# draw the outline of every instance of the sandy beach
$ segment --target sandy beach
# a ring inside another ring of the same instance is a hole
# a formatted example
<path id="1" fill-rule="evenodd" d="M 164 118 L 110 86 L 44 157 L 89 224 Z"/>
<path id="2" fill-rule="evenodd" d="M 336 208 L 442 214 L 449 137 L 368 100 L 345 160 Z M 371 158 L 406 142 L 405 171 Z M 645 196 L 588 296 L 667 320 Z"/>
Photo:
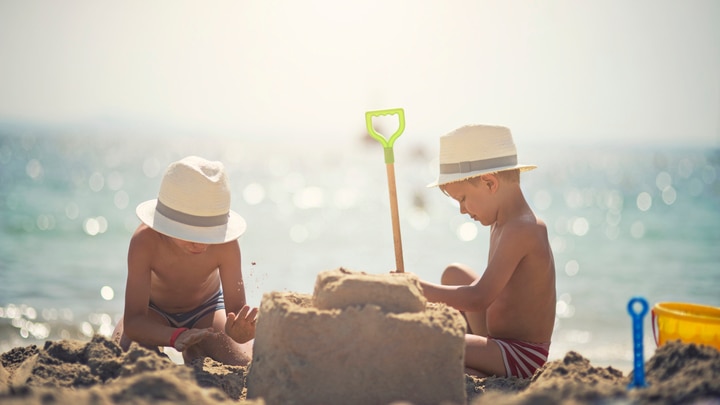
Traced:
<path id="1" fill-rule="evenodd" d="M 225 365 L 208 358 L 198 359 L 188 364 L 179 364 L 166 355 L 132 344 L 127 353 L 103 335 L 95 335 L 90 341 L 66 340 L 46 341 L 43 347 L 34 346 L 16 347 L 0 355 L 0 402 L 4 404 L 156 404 L 160 403 L 189 404 L 244 403 L 253 404 L 441 404 L 720 404 L 720 352 L 714 347 L 674 341 L 661 345 L 645 363 L 646 387 L 628 388 L 634 377 L 612 367 L 596 367 L 580 353 L 570 351 L 560 359 L 548 362 L 529 379 L 497 377 L 479 378 L 465 374 L 463 357 L 465 325 L 459 312 L 452 308 L 425 302 L 417 277 L 396 274 L 376 276 L 340 269 L 319 274 L 313 296 L 280 291 L 264 294 L 260 308 L 252 362 L 246 367 Z"/>
<path id="2" fill-rule="evenodd" d="M 246 382 L 249 368 L 224 365 L 207 359 L 187 365 L 179 365 L 160 355 L 136 346 L 125 354 L 113 343 L 100 335 L 87 342 L 64 340 L 47 342 L 44 347 L 31 346 L 14 348 L 0 356 L 0 401 L 4 404 L 46 404 L 50 403 L 95 404 L 153 404 L 164 403 L 187 404 L 206 404 L 229 403 L 258 404 L 266 403 L 261 399 L 248 400 Z M 646 363 L 647 388 L 627 389 L 632 377 L 610 367 L 595 367 L 579 353 L 570 352 L 561 360 L 549 362 L 530 380 L 491 377 L 481 379 L 465 375 L 467 404 L 528 404 L 549 403 L 586 404 L 608 403 L 699 404 L 720 404 L 720 352 L 713 348 L 691 344 L 671 343 L 659 348 Z"/>

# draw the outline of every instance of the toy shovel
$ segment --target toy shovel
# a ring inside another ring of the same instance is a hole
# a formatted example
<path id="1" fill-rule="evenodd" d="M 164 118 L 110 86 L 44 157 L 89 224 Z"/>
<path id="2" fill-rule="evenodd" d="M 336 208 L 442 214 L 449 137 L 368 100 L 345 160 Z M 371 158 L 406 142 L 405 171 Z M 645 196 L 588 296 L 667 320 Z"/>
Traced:
<path id="1" fill-rule="evenodd" d="M 384 154 L 387 172 L 391 211 L 396 265 L 396 271 L 402 273 L 404 269 L 399 219 L 394 167 L 394 158 L 393 145 L 395 141 L 402 133 L 405 127 L 404 113 L 403 109 L 398 108 L 396 109 L 370 111 L 365 113 L 367 130 L 370 136 L 379 141 L 384 146 Z M 385 115 L 397 115 L 399 119 L 399 127 L 389 139 L 375 131 L 372 121 L 373 117 L 378 117 Z"/>

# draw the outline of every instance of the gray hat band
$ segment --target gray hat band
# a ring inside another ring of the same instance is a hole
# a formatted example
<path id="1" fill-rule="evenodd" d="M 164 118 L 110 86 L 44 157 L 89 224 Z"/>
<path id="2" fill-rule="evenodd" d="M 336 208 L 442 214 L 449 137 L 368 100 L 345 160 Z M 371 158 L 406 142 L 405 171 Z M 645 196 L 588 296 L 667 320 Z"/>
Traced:
<path id="1" fill-rule="evenodd" d="M 517 155 L 513 155 L 509 156 L 505 156 L 487 159 L 472 161 L 466 161 L 455 163 L 450 163 L 440 164 L 439 170 L 441 174 L 470 173 L 471 172 L 492 169 L 501 167 L 517 165 Z"/>
<path id="2" fill-rule="evenodd" d="M 198 216 L 185 213 L 175 210 L 165 205 L 158 199 L 156 207 L 156 211 L 169 219 L 189 226 L 206 227 L 211 227 L 225 225 L 228 223 L 229 214 L 230 213 L 212 216 Z"/>

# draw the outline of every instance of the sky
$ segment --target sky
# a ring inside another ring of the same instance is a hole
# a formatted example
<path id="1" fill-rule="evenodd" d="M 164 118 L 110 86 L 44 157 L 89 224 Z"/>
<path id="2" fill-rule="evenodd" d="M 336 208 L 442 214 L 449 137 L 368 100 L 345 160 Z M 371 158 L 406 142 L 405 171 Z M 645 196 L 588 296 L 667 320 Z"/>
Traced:
<path id="1" fill-rule="evenodd" d="M 270 137 L 278 139 L 301 138 L 313 141 L 349 136 L 364 129 L 364 111 L 403 107 L 407 133 L 429 140 L 464 124 L 483 123 L 509 126 L 515 136 L 528 142 L 652 144 L 680 143 L 720 147 L 720 0 L 500 1 L 402 1 L 384 0 L 342 1 L 201 1 L 0 0 L 0 120 L 61 124 L 95 122 L 159 126 L 200 133 L 222 133 L 245 138 Z"/>

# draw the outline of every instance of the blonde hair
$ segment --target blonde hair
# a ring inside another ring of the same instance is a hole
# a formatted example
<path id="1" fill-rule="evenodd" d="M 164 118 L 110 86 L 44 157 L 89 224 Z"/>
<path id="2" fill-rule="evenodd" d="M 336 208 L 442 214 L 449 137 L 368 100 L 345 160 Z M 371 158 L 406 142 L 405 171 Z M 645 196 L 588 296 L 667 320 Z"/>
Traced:
<path id="1" fill-rule="evenodd" d="M 482 175 L 491 174 L 496 176 L 500 182 L 515 183 L 520 184 L 520 169 L 511 169 L 502 171 L 487 173 L 473 177 L 461 180 L 459 182 L 465 181 L 471 183 L 474 187 L 480 184 Z M 448 194 L 445 188 L 446 184 L 444 184 L 439 186 L 439 187 L 444 194 L 448 195 Z"/>
<path id="2" fill-rule="evenodd" d="M 511 169 L 513 170 L 508 170 L 491 173 L 495 175 L 500 180 L 505 182 L 514 183 L 520 183 L 520 169 Z"/>

